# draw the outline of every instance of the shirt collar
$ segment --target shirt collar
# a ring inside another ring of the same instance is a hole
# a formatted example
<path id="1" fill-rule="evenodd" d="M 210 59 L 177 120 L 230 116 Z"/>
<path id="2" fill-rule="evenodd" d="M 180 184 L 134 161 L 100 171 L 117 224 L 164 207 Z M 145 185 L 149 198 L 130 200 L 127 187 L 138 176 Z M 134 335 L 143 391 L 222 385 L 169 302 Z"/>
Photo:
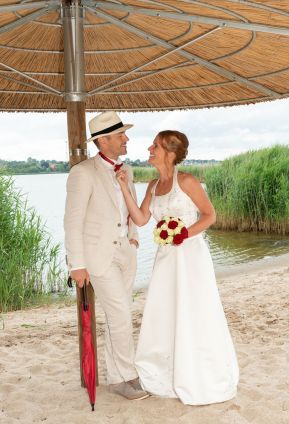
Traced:
<path id="1" fill-rule="evenodd" d="M 110 164 L 109 162 L 105 160 L 99 155 L 100 158 L 102 162 L 106 167 L 106 168 L 110 170 L 114 170 L 114 166 L 115 164 L 119 164 L 123 162 L 121 160 L 119 157 L 117 161 L 116 161 L 107 156 L 107 158 L 114 162 L 114 164 Z"/>

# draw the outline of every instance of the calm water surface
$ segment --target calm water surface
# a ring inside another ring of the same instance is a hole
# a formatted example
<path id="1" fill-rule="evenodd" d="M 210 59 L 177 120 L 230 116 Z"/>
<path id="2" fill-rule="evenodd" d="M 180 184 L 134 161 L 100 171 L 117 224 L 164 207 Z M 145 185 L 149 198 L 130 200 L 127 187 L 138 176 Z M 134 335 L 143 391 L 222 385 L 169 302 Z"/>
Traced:
<path id="1" fill-rule="evenodd" d="M 209 244 L 215 267 L 217 273 L 230 270 L 241 264 L 250 263 L 286 253 L 288 253 L 289 247 L 289 238 L 280 236 L 260 234 L 228 232 L 210 230 L 206 233 L 205 237 Z M 54 241 L 61 244 L 63 259 L 64 255 L 63 239 L 64 241 L 63 222 L 64 208 L 66 192 L 65 187 L 68 174 L 46 174 L 44 175 L 27 175 L 15 176 L 15 184 L 28 198 L 29 205 L 34 207 L 45 223 L 48 230 L 51 234 Z M 138 250 L 138 268 L 135 286 L 137 288 L 146 286 L 150 277 L 156 246 L 153 242 L 152 235 L 152 231 L 155 225 L 155 221 L 152 218 L 147 225 L 139 229 L 140 243 L 140 247 Z M 146 183 L 137 183 L 136 188 L 139 202 L 143 199 L 147 185 Z"/>

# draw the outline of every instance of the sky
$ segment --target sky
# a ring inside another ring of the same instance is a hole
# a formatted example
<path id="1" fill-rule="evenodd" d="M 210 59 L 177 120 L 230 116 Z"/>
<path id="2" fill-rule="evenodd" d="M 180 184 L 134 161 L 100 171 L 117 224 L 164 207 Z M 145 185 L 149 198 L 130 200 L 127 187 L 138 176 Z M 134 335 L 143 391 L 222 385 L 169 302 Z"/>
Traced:
<path id="1" fill-rule="evenodd" d="M 127 157 L 133 160 L 137 159 L 146 160 L 148 156 L 148 148 L 159 131 L 167 129 L 175 129 L 185 133 L 189 137 L 190 144 L 187 159 L 211 159 L 222 160 L 242 152 L 271 146 L 278 143 L 289 145 L 289 100 L 285 99 L 252 105 L 221 108 L 199 109 L 186 111 L 119 113 L 123 122 L 134 124 L 133 128 L 127 131 L 129 139 Z M 0 159 L 7 160 L 26 160 L 29 156 L 39 160 L 43 159 L 68 160 L 66 113 L 2 113 L 0 115 Z M 92 157 L 97 151 L 93 143 L 88 143 L 89 153 Z M 89 137 L 88 121 L 94 117 L 97 113 L 87 113 L 87 133 Z"/>

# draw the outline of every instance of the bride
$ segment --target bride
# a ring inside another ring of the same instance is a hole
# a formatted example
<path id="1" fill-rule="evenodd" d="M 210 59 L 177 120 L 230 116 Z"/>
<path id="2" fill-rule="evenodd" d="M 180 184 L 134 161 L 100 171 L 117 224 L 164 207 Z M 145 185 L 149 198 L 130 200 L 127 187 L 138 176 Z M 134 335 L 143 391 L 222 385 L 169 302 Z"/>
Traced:
<path id="1" fill-rule="evenodd" d="M 176 165 L 186 157 L 189 142 L 186 136 L 179 131 L 163 131 L 158 134 L 149 150 L 150 154 L 149 161 L 159 171 L 159 179 L 150 182 L 144 199 L 139 209 L 128 189 L 126 172 L 122 170 L 117 173 L 117 178 L 120 185 L 132 220 L 139 226 L 145 225 L 152 215 L 161 227 L 164 217 L 179 218 L 188 230 L 183 240 L 179 238 L 178 244 L 165 244 L 160 236 L 155 238 L 160 243 L 156 256 L 146 302 L 136 355 L 136 366 L 142 387 L 147 391 L 158 396 L 178 398 L 185 404 L 200 405 L 227 401 L 235 396 L 239 375 L 237 359 L 218 292 L 212 261 L 207 245 L 201 233 L 216 221 L 214 209 L 199 181 L 190 174 L 178 172 Z M 155 233 L 160 235 L 160 230 Z"/>

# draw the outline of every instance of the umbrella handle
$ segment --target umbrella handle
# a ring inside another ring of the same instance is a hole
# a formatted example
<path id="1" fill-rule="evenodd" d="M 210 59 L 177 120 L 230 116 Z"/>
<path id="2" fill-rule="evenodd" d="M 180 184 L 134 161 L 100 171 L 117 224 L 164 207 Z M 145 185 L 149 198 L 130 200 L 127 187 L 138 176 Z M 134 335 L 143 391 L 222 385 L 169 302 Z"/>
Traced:
<path id="1" fill-rule="evenodd" d="M 72 288 L 73 287 L 72 283 L 72 279 L 70 275 L 69 274 L 67 281 L 67 283 L 68 287 Z"/>
<path id="2" fill-rule="evenodd" d="M 88 311 L 89 307 L 87 296 L 87 290 L 86 279 L 82 288 L 83 307 L 83 309 L 86 311 Z"/>

